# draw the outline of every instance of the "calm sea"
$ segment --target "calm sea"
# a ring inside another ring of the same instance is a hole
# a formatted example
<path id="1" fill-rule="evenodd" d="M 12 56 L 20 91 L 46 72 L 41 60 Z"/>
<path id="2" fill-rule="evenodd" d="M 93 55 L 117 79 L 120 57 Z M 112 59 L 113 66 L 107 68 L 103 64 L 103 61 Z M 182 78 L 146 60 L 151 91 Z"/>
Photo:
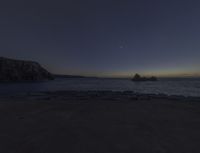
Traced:
<path id="1" fill-rule="evenodd" d="M 163 78 L 156 82 L 133 82 L 128 79 L 107 79 L 87 78 L 58 78 L 52 81 L 36 82 L 32 83 L 28 82 L 14 83 L 1 83 L 0 86 L 0 95 L 7 95 L 5 94 L 12 95 L 22 93 L 36 92 L 45 91 L 71 90 L 85 90 L 83 91 L 92 90 L 102 90 L 123 91 L 132 91 L 141 93 L 145 93 L 156 94 L 161 93 L 169 95 L 177 95 L 192 96 L 196 96 L 200 97 L 200 78 L 176 78 L 171 79 L 167 78 Z"/>

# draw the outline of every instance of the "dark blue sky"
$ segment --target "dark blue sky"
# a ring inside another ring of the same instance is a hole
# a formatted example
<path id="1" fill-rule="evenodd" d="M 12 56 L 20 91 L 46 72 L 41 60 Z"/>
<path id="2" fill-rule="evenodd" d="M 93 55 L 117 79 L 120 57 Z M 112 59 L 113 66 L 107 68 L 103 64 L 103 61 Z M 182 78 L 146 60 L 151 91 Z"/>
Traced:
<path id="1" fill-rule="evenodd" d="M 52 72 L 56 73 L 107 76 L 119 76 L 130 75 L 136 72 L 147 74 L 164 75 L 200 75 L 200 1 L 187 0 L 61 0 L 33 0 L 7 0 L 0 3 L 0 56 L 22 59 L 38 61 Z"/>

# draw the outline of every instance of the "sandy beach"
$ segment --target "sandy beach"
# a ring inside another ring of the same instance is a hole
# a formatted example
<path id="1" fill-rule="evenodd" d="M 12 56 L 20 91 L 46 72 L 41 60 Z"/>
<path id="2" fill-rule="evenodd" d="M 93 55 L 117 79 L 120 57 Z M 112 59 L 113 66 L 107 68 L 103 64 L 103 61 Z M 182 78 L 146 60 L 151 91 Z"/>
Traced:
<path id="1" fill-rule="evenodd" d="M 185 97 L 179 96 L 151 95 L 141 95 L 130 92 L 92 91 L 90 92 L 66 91 L 34 93 L 24 95 L 12 96 L 5 96 L 0 98 L 0 152 L 3 153 L 135 153 L 200 153 L 200 98 Z"/>

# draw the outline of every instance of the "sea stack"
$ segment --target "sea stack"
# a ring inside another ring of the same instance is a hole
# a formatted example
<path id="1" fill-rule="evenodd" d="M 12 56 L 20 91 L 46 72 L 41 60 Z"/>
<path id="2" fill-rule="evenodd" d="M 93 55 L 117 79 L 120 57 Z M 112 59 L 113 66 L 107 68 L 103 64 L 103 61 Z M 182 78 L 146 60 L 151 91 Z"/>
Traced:
<path id="1" fill-rule="evenodd" d="M 43 68 L 39 63 L 31 61 L 18 60 L 1 57 L 0 58 L 0 81 L 38 81 L 47 80 L 51 80 L 54 78 L 53 75 Z"/>
<path id="2" fill-rule="evenodd" d="M 153 76 L 151 77 L 142 77 L 138 74 L 134 74 L 136 75 L 132 78 L 132 81 L 138 82 L 143 81 L 157 81 L 157 78 Z"/>

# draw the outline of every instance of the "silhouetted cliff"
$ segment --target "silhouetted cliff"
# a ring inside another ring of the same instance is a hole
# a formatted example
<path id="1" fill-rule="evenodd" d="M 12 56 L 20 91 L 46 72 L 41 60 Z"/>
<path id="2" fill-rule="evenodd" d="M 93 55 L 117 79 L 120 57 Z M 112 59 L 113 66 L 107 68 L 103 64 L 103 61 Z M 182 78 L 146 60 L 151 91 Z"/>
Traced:
<path id="1" fill-rule="evenodd" d="M 53 75 L 46 70 L 42 67 L 37 62 L 18 60 L 10 59 L 2 57 L 0 57 L 0 81 L 31 81 L 48 80 L 53 79 Z"/>

